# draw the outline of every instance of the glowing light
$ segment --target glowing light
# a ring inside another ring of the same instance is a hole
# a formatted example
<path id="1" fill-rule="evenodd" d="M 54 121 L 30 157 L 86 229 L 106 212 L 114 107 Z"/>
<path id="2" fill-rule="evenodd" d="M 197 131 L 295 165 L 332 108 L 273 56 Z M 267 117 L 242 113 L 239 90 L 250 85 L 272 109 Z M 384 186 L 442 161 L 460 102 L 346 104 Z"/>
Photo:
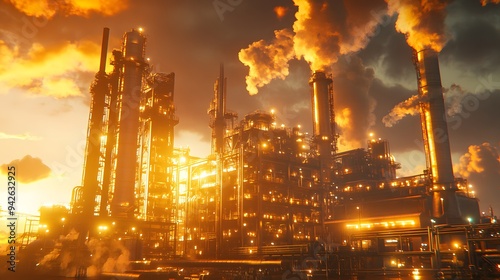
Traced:
<path id="1" fill-rule="evenodd" d="M 105 231 L 109 228 L 105 225 L 102 225 L 98 226 L 99 231 Z"/>
<path id="2" fill-rule="evenodd" d="M 142 27 L 139 27 L 138 30 L 141 34 L 143 31 L 144 31 Z"/>
<path id="3" fill-rule="evenodd" d="M 179 158 L 179 162 L 182 164 L 186 163 L 187 160 L 186 157 L 182 156 Z"/>

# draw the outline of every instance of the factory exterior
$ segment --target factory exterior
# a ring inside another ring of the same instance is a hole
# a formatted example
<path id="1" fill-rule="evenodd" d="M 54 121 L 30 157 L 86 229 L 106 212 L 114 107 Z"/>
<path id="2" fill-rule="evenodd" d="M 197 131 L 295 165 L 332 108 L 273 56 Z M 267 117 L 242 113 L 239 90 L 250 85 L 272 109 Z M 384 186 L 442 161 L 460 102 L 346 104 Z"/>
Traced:
<path id="1" fill-rule="evenodd" d="M 299 127 L 277 125 L 275 112 L 255 111 L 241 117 L 226 108 L 227 90 L 223 64 L 215 82 L 212 102 L 207 104 L 212 132 L 212 152 L 207 158 L 193 157 L 188 149 L 174 147 L 174 129 L 179 120 L 175 114 L 175 73 L 153 73 L 145 56 L 146 38 L 141 30 L 132 30 L 124 34 L 122 49 L 112 51 L 113 72 L 105 73 L 109 29 L 104 29 L 100 69 L 91 87 L 92 99 L 89 121 L 83 184 L 74 189 L 71 209 L 42 208 L 38 233 L 52 239 L 73 229 L 79 233 L 75 249 L 92 239 L 120 241 L 130 253 L 130 260 L 166 265 L 189 266 L 198 263 L 221 269 L 220 262 L 230 264 L 232 260 L 247 269 L 259 261 L 273 269 L 288 270 L 299 275 L 358 275 L 372 271 L 379 273 L 435 273 L 442 271 L 447 275 L 490 273 L 489 258 L 500 254 L 500 229 L 492 210 L 487 217 L 480 215 L 478 203 L 466 180 L 453 175 L 437 53 L 430 49 L 415 50 L 414 60 L 418 80 L 422 129 L 428 168 L 420 174 L 404 178 L 396 176 L 399 165 L 391 154 L 388 140 L 376 138 L 369 140 L 366 147 L 345 151 L 338 151 L 335 121 L 335 105 L 329 73 L 313 71 L 310 82 L 311 116 L 304 116 L 305 121 L 312 119 L 313 130 L 310 135 Z M 77 274 L 84 277 L 87 273 L 84 262 L 79 262 Z"/>

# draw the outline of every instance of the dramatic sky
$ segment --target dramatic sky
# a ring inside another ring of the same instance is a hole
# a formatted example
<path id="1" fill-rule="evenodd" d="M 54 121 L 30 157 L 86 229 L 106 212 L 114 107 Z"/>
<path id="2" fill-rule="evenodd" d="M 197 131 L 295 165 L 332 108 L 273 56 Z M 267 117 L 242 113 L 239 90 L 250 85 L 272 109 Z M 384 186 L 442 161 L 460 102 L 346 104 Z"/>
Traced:
<path id="1" fill-rule="evenodd" d="M 391 151 L 402 166 L 398 176 L 419 175 L 425 168 L 419 115 L 412 115 L 411 102 L 401 103 L 416 94 L 417 85 L 410 45 L 418 48 L 425 44 L 440 52 L 440 66 L 447 108 L 452 157 L 456 176 L 467 177 L 480 201 L 481 211 L 487 211 L 490 205 L 500 213 L 500 66 L 500 5 L 483 0 L 427 1 L 425 8 L 413 0 L 348 0 L 344 5 L 341 1 L 285 0 L 191 0 L 112 1 L 53 0 L 30 1 L 0 0 L 0 162 L 2 175 L 10 164 L 18 165 L 18 212 L 35 213 L 42 204 L 69 204 L 72 188 L 81 184 L 83 154 L 89 109 L 89 86 L 99 66 L 99 54 L 103 27 L 110 27 L 110 49 L 119 48 L 123 34 L 133 28 L 142 27 L 147 38 L 146 52 L 155 72 L 175 72 L 175 103 L 180 122 L 176 129 L 175 146 L 190 146 L 193 155 L 208 156 L 210 131 L 206 112 L 213 94 L 213 83 L 218 74 L 219 64 L 224 62 L 228 81 L 227 108 L 238 113 L 240 117 L 255 110 L 276 110 L 277 122 L 290 126 L 301 124 L 305 131 L 312 131 L 309 81 L 311 70 L 324 70 L 333 75 L 340 150 L 365 147 L 370 133 L 390 141 Z M 0 206 L 6 206 L 6 194 L 1 194 Z M 382 121 L 398 103 L 398 109 L 385 119 L 388 126 Z M 402 112 L 410 115 L 395 122 Z"/>

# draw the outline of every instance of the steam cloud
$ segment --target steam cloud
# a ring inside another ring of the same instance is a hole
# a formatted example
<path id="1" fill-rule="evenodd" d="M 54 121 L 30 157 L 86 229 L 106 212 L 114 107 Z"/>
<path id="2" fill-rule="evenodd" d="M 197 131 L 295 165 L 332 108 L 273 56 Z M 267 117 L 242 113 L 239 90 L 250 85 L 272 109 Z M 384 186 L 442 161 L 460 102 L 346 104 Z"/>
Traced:
<path id="1" fill-rule="evenodd" d="M 398 104 L 392 109 L 390 113 L 383 117 L 382 121 L 386 127 L 392 127 L 403 118 L 406 116 L 414 116 L 419 114 L 419 104 L 426 101 L 423 96 L 418 95 L 414 95 L 408 99 Z M 450 116 L 461 112 L 463 105 L 462 103 L 463 99 L 466 94 L 462 88 L 459 85 L 453 84 L 448 89 L 444 89 L 445 94 L 445 101 L 447 109 L 447 115 Z"/>
<path id="2" fill-rule="evenodd" d="M 16 180 L 23 183 L 30 183 L 47 178 L 51 174 L 51 170 L 48 166 L 43 163 L 41 159 L 27 155 L 21 159 L 14 160 L 7 164 L 3 164 L 1 167 L 2 169 L 2 173 L 6 171 L 8 166 L 16 166 Z"/>
<path id="3" fill-rule="evenodd" d="M 392 109 L 390 113 L 383 117 L 382 121 L 386 127 L 391 127 L 396 124 L 396 123 L 407 115 L 412 116 L 419 114 L 419 105 L 422 97 L 418 95 L 414 95 L 408 99 L 398 104 Z"/>
<path id="4" fill-rule="evenodd" d="M 256 94 L 259 88 L 269 83 L 272 79 L 279 78 L 284 79 L 288 74 L 288 61 L 294 58 L 306 60 L 313 71 L 327 71 L 337 61 L 340 55 L 357 51 L 365 46 L 371 34 L 375 31 L 375 27 L 381 22 L 381 16 L 385 14 L 386 5 L 383 0 L 361 0 L 339 1 L 311 0 L 294 0 L 294 4 L 298 7 L 296 18 L 293 28 L 294 34 L 287 29 L 275 31 L 275 38 L 270 44 L 262 40 L 252 44 L 247 48 L 240 51 L 239 56 L 241 62 L 250 68 L 247 78 L 247 90 L 252 94 Z"/>
<path id="5" fill-rule="evenodd" d="M 124 272 L 128 269 L 130 252 L 118 240 L 102 240 L 91 238 L 86 244 L 88 251 L 86 256 L 91 255 L 88 265 L 87 272 L 87 276 L 92 277 L 96 276 L 102 272 Z M 43 257 L 39 263 L 41 269 L 49 271 L 53 270 L 60 271 L 67 277 L 74 277 L 78 263 L 76 255 L 82 252 L 74 252 L 74 242 L 77 242 L 78 233 L 73 230 L 66 236 L 61 236 L 57 242 L 56 248 Z"/>
<path id="6" fill-rule="evenodd" d="M 48 49 L 38 43 L 34 43 L 26 53 L 21 53 L 17 46 L 11 48 L 6 42 L 0 41 L 0 84 L 3 84 L 10 88 L 19 88 L 26 89 L 29 93 L 40 94 L 60 98 L 83 95 L 83 86 L 78 85 L 76 82 L 82 73 L 94 73 L 99 60 L 100 48 L 95 43 L 85 42 L 77 44 L 69 43 L 65 43 Z M 85 91 L 89 85 L 85 84 Z"/>
<path id="7" fill-rule="evenodd" d="M 381 20 L 379 14 L 385 14 L 386 5 L 384 1 L 374 0 L 325 1 L 319 0 L 294 0 L 295 5 L 299 7 L 293 27 L 295 33 L 294 42 L 295 51 L 298 58 L 304 58 L 310 65 L 313 71 L 321 70 L 325 71 L 329 70 L 329 67 L 338 60 L 339 55 L 346 54 L 357 51 L 364 47 L 368 41 L 369 37 L 374 31 L 376 26 Z"/>
<path id="8" fill-rule="evenodd" d="M 245 65 L 249 66 L 249 73 L 246 77 L 247 89 L 251 95 L 257 94 L 258 88 L 269 83 L 272 80 L 276 78 L 284 79 L 289 73 L 288 69 L 289 65 L 288 62 L 295 56 L 293 48 L 293 35 L 291 31 L 286 29 L 275 31 L 275 38 L 272 43 L 269 44 L 262 40 L 253 43 L 246 49 L 240 51 L 238 56 L 241 62 Z"/>
<path id="9" fill-rule="evenodd" d="M 445 100 L 446 104 L 445 107 L 448 108 L 447 111 L 447 115 L 450 116 L 454 115 L 458 113 L 461 113 L 463 109 L 463 105 L 462 102 L 466 94 L 466 93 L 462 88 L 461 86 L 456 84 L 452 84 L 449 89 L 445 89 L 444 91 L 445 95 Z"/>
<path id="10" fill-rule="evenodd" d="M 456 172 L 463 177 L 468 179 L 469 183 L 473 184 L 475 190 L 477 190 L 477 194 L 481 199 L 480 204 L 482 211 L 486 211 L 491 204 L 498 214 L 500 210 L 500 204 L 497 199 L 500 192 L 500 156 L 498 150 L 498 148 L 489 143 L 484 143 L 480 145 L 472 145 L 468 147 L 468 152 L 461 157 L 459 163 L 455 168 Z"/>
<path id="11" fill-rule="evenodd" d="M 91 239 L 87 245 L 92 254 L 92 258 L 91 262 L 92 264 L 87 271 L 89 276 L 95 276 L 102 272 L 124 272 L 127 270 L 129 262 L 130 252 L 125 248 L 121 242 L 114 239 L 110 240 L 105 240 Z"/>
<path id="12" fill-rule="evenodd" d="M 262 40 L 252 44 L 247 48 L 240 51 L 239 56 L 241 62 L 249 67 L 249 73 L 246 78 L 247 89 L 251 95 L 256 94 L 259 88 L 269 83 L 272 79 L 279 78 L 283 79 L 289 74 L 288 61 L 295 58 L 307 61 L 313 71 L 333 71 L 336 114 L 342 134 L 340 144 L 346 148 L 361 145 L 366 138 L 366 130 L 375 123 L 373 112 L 375 105 L 375 100 L 368 95 L 368 91 L 374 76 L 372 69 L 365 68 L 361 60 L 354 56 L 343 59 L 344 55 L 353 53 L 363 48 L 386 13 L 387 6 L 384 0 L 360 0 L 338 1 L 312 0 L 294 0 L 294 4 L 298 7 L 292 33 L 286 29 L 275 31 L 275 38 L 271 43 L 267 43 Z"/>
<path id="13" fill-rule="evenodd" d="M 60 13 L 64 15 L 68 15 L 89 16 L 89 14 L 95 12 L 106 16 L 110 16 L 122 11 L 128 7 L 128 1 L 114 0 L 39 0 L 35 1 L 27 0 L 10 0 L 11 3 L 20 11 L 29 16 L 52 18 L 56 13 Z"/>
<path id="14" fill-rule="evenodd" d="M 440 51 L 446 42 L 444 27 L 444 22 L 446 15 L 446 6 L 453 0 L 429 0 L 425 1 L 417 0 L 387 0 L 390 14 L 398 13 L 398 17 L 396 23 L 396 30 L 407 35 L 407 41 L 410 46 L 417 50 L 421 50 L 427 48 L 431 48 L 438 52 Z"/>

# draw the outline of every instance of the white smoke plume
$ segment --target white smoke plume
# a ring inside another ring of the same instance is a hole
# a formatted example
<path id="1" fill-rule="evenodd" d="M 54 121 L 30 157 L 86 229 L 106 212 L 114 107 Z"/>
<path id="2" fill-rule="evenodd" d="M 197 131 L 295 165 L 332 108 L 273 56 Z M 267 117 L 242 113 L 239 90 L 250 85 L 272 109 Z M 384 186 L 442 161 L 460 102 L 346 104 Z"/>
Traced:
<path id="1" fill-rule="evenodd" d="M 130 253 L 123 245 L 120 241 L 114 239 L 110 240 L 92 239 L 87 244 L 92 256 L 91 261 L 92 265 L 88 268 L 87 273 L 90 276 L 94 276 L 102 272 L 125 272 L 128 268 Z"/>
<path id="2" fill-rule="evenodd" d="M 420 114 L 420 102 L 424 102 L 427 100 L 420 95 L 414 95 L 408 99 L 396 105 L 387 115 L 383 117 L 382 121 L 386 127 L 391 127 L 398 123 L 402 119 L 407 116 L 414 116 Z M 459 85 L 453 84 L 448 88 L 444 88 L 445 105 L 447 109 L 447 115 L 452 116 L 461 112 L 462 112 L 463 106 L 462 102 L 466 93 Z"/>
<path id="3" fill-rule="evenodd" d="M 394 126 L 397 122 L 406 116 L 413 116 L 419 114 L 419 104 L 423 100 L 422 96 L 418 95 L 413 95 L 408 99 L 396 105 L 387 115 L 383 117 L 382 121 L 386 127 L 390 127 Z"/>
<path id="4" fill-rule="evenodd" d="M 447 109 L 447 114 L 448 116 L 452 116 L 456 114 L 461 113 L 463 109 L 463 105 L 462 103 L 466 94 L 466 92 L 464 91 L 460 85 L 452 84 L 449 89 L 444 89 L 445 105 Z"/>
<path id="5" fill-rule="evenodd" d="M 87 267 L 87 276 L 92 277 L 104 272 L 125 272 L 128 268 L 130 253 L 119 240 L 99 239 L 92 238 L 86 244 L 86 251 L 75 251 L 76 246 L 75 243 L 78 242 L 78 232 L 72 230 L 65 236 L 61 236 L 55 245 L 53 250 L 42 258 L 38 264 L 41 270 L 50 271 L 56 271 L 60 274 L 69 277 L 75 276 L 77 268 L 82 260 Z M 91 257 L 87 261 L 77 258 L 88 258 L 89 255 Z"/>

